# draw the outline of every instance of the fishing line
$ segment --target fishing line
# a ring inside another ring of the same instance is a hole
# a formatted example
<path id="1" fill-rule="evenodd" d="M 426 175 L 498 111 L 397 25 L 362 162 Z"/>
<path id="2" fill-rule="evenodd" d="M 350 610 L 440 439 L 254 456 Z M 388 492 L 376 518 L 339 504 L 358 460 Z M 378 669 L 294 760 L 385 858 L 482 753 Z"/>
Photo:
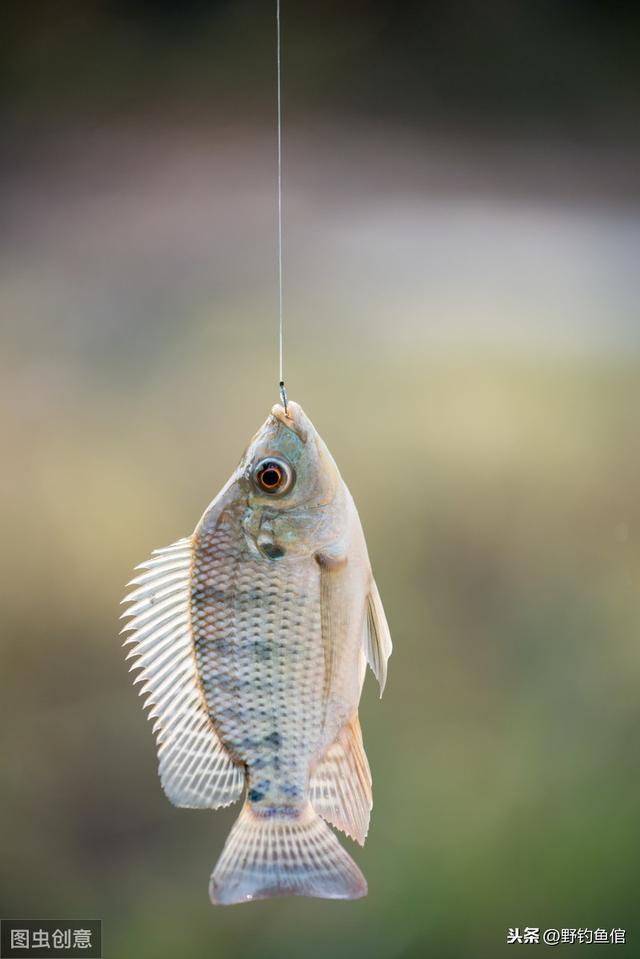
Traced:
<path id="1" fill-rule="evenodd" d="M 281 91 L 281 38 L 280 15 L 280 0 L 276 0 L 276 61 L 277 83 L 277 191 L 278 225 L 277 231 L 278 245 L 277 259 L 278 267 L 278 291 L 279 313 L 278 339 L 279 355 L 279 390 L 281 399 L 286 415 L 288 415 L 287 402 L 287 397 L 284 380 L 283 320 L 283 277 L 282 254 L 282 118 Z"/>

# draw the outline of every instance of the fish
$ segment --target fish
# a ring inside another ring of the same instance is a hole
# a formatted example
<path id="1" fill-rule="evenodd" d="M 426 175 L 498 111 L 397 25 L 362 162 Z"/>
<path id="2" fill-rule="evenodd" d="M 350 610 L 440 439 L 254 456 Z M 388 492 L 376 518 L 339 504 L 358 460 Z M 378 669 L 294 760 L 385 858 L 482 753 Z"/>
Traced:
<path id="1" fill-rule="evenodd" d="M 330 826 L 363 845 L 368 832 L 372 801 L 372 781 L 357 711 L 368 663 L 383 692 L 392 643 L 356 506 L 329 450 L 300 405 L 290 400 L 285 407 L 277 403 L 250 443 L 232 476 L 204 513 L 192 535 L 153 552 L 127 587 L 125 641 L 154 725 L 160 782 L 168 799 L 178 807 L 217 809 L 245 799 L 211 876 L 208 893 L 213 904 L 233 904 L 285 895 L 354 900 L 367 894 L 366 879 Z"/>

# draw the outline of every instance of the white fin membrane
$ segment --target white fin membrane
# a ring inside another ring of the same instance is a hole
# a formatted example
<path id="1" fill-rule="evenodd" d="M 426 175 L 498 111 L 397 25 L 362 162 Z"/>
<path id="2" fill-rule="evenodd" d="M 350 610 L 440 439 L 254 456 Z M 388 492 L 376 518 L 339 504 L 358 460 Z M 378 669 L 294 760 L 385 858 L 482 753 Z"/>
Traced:
<path id="1" fill-rule="evenodd" d="M 218 737 L 208 712 L 199 683 L 190 620 L 190 588 L 192 552 L 192 538 L 185 538 L 167 548 L 154 551 L 150 560 L 137 568 L 145 570 L 127 585 L 135 587 L 122 601 L 130 606 L 123 615 L 131 620 L 123 631 L 130 633 L 124 644 L 133 644 L 127 658 L 136 657 L 132 669 L 142 670 L 133 682 L 142 684 L 141 694 L 146 696 L 144 707 L 152 706 L 149 718 L 155 718 L 154 730 L 157 741 L 160 779 L 166 795 L 174 805 L 193 808 L 216 808 L 230 804 L 241 797 L 245 781 L 244 767 L 234 763 Z"/>
<path id="2" fill-rule="evenodd" d="M 309 786 L 311 804 L 319 815 L 363 846 L 367 834 L 372 804 L 372 782 L 370 770 L 364 748 L 358 714 L 342 728 L 334 743 L 330 746 L 312 772 Z"/>
<path id="3" fill-rule="evenodd" d="M 297 819 L 257 816 L 246 803 L 233 827 L 211 878 L 209 889 L 211 901 L 215 904 L 232 904 L 285 895 L 310 896 L 329 899 L 357 899 L 367 894 L 367 884 L 362 873 L 327 825 L 308 804 Z"/>
<path id="4" fill-rule="evenodd" d="M 381 698 L 386 683 L 387 673 L 387 663 L 392 651 L 392 643 L 389 629 L 383 607 L 375 581 L 372 580 L 371 589 L 367 596 L 364 638 L 364 649 L 367 661 L 379 683 Z"/>

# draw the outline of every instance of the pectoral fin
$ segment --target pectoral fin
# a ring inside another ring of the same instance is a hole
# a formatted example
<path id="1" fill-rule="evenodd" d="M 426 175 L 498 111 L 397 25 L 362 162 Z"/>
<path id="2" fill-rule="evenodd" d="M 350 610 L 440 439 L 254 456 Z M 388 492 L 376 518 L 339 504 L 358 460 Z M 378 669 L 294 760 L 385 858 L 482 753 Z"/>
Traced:
<path id="1" fill-rule="evenodd" d="M 387 674 L 387 663 L 392 651 L 392 643 L 389 629 L 382 604 L 375 581 L 372 580 L 371 587 L 366 599 L 366 612 L 364 634 L 364 651 L 368 663 L 379 683 L 381 697 L 384 690 Z"/>
<path id="2" fill-rule="evenodd" d="M 324 755 L 313 771 L 310 780 L 310 801 L 316 812 L 326 820 L 363 846 L 367 834 L 372 804 L 371 775 L 363 744 L 357 712 L 352 720 L 343 726 L 337 738 Z"/>
<path id="3" fill-rule="evenodd" d="M 314 555 L 320 570 L 320 597 L 321 631 L 324 654 L 324 680 L 323 699 L 326 709 L 336 680 L 336 674 L 339 670 L 339 655 L 347 625 L 346 612 L 349 608 L 348 581 L 345 575 L 347 568 L 347 559 L 345 554 L 337 549 L 327 549 Z"/>

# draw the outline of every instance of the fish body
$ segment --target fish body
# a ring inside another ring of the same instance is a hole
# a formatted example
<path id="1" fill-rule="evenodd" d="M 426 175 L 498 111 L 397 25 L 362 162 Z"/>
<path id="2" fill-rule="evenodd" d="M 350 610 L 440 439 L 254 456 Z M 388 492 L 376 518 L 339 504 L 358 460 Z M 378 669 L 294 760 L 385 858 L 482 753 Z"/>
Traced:
<path id="1" fill-rule="evenodd" d="M 392 642 L 373 576 L 356 507 L 325 444 L 299 406 L 291 401 L 286 409 L 277 405 L 254 437 L 234 474 L 205 512 L 192 536 L 152 555 L 127 598 L 132 655 L 156 722 L 160 780 L 170 800 L 180 806 L 216 808 L 246 797 L 211 879 L 210 894 L 213 903 L 231 903 L 288 894 L 355 899 L 367 893 L 365 878 L 329 828 L 327 821 L 364 844 L 371 810 L 371 777 L 359 726 L 358 707 L 367 660 L 383 688 Z"/>

